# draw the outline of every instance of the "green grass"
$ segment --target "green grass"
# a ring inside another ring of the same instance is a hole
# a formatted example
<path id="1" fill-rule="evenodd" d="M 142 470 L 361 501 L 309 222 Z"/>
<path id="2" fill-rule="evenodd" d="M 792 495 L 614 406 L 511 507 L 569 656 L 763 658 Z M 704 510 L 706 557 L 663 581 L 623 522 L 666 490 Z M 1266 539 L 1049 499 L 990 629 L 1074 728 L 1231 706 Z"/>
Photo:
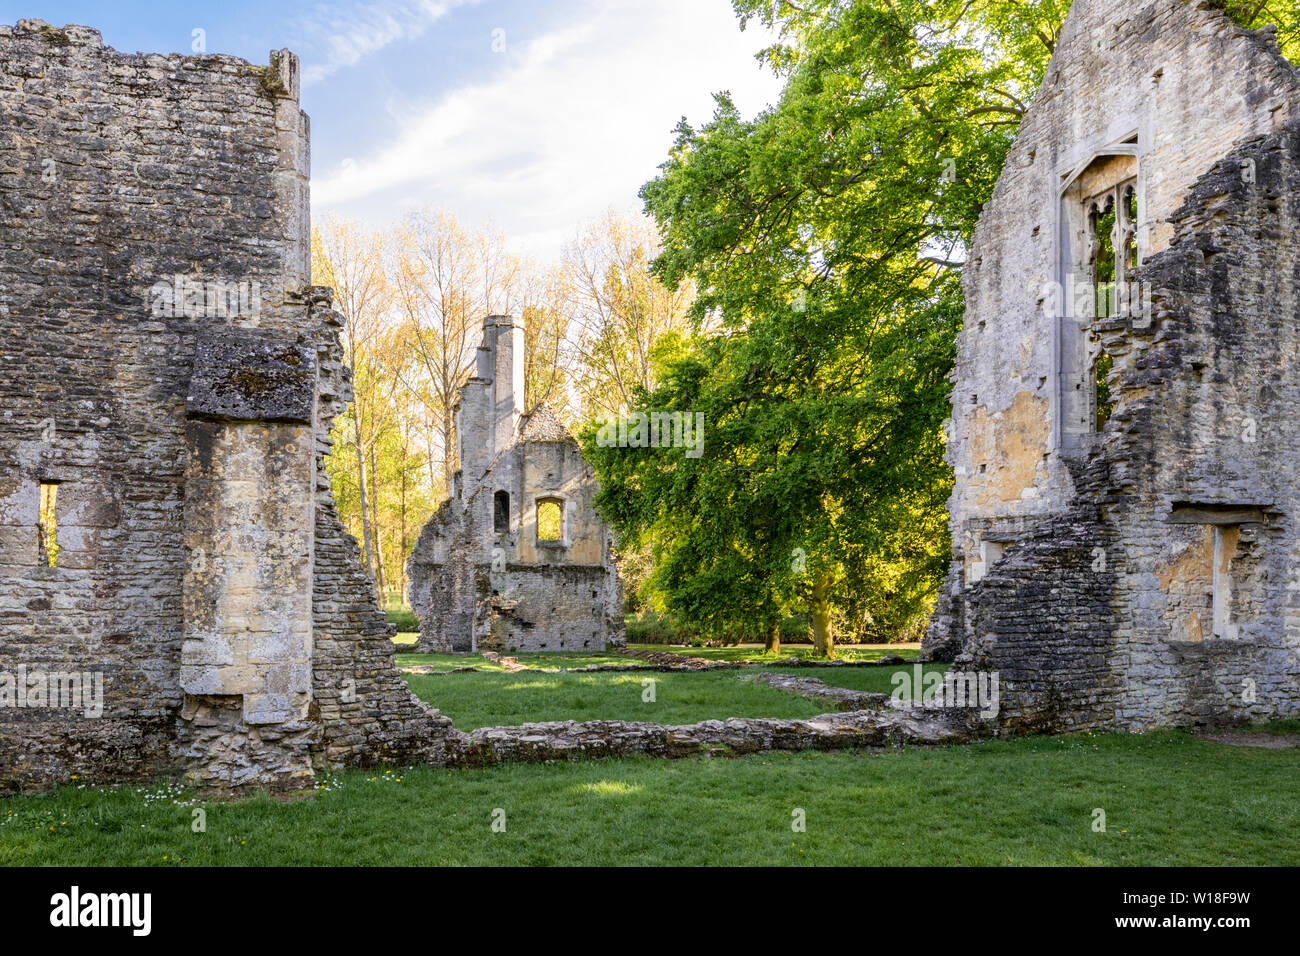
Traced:
<path id="1" fill-rule="evenodd" d="M 602 652 L 526 652 L 504 655 L 513 658 L 530 668 L 543 669 L 574 669 L 589 666 L 623 665 L 645 663 L 621 654 Z"/>
<path id="2" fill-rule="evenodd" d="M 442 672 L 448 672 L 456 668 L 473 667 L 487 671 L 505 671 L 500 664 L 490 662 L 478 655 L 429 654 L 417 653 L 406 653 L 399 651 L 395 656 L 396 667 L 428 666 Z"/>
<path id="3" fill-rule="evenodd" d="M 535 672 L 450 674 L 443 676 L 405 675 L 412 691 L 451 718 L 455 728 L 468 731 L 479 727 L 566 720 L 638 720 L 672 725 L 732 717 L 806 718 L 834 709 L 767 686 L 739 680 L 737 670 L 689 673 L 618 672 L 614 673 L 548 674 Z M 644 682 L 655 681 L 655 702 L 643 702 Z"/>
<path id="4" fill-rule="evenodd" d="M 911 673 L 910 667 L 850 668 L 802 668 L 790 665 L 700 672 L 671 672 L 549 673 L 533 670 L 512 673 L 478 655 L 397 654 L 397 666 L 432 666 L 442 673 L 431 675 L 404 675 L 413 692 L 452 718 L 455 727 L 462 730 L 544 721 L 618 719 L 680 724 L 731 717 L 811 717 L 834 709 L 829 703 L 808 701 L 796 695 L 738 678 L 766 669 L 819 678 L 829 686 L 879 693 L 893 693 L 892 676 L 900 670 Z M 575 668 L 595 664 L 619 664 L 635 660 L 614 654 L 518 654 L 519 661 L 534 668 Z M 655 680 L 655 702 L 642 701 L 646 680 Z M 478 673 L 450 673 L 455 667 L 478 667 Z M 947 670 L 946 665 L 926 665 L 926 672 Z"/>
<path id="5" fill-rule="evenodd" d="M 1300 865 L 1299 751 L 1228 747 L 1176 731 L 1141 736 L 1042 738 L 872 755 L 848 753 L 768 754 L 736 759 L 596 761 L 456 771 L 423 769 L 394 773 L 352 772 L 329 779 L 314 801 L 255 800 L 206 806 L 206 833 L 193 833 L 190 797 L 167 789 L 96 791 L 67 786 L 47 796 L 0 799 L 0 865 L 417 865 L 421 864 L 764 865 Z M 806 833 L 791 832 L 792 810 L 806 811 Z M 1093 809 L 1106 811 L 1107 832 L 1092 832 Z M 492 813 L 505 812 L 506 831 L 492 832 Z"/>
<path id="6" fill-rule="evenodd" d="M 893 682 L 893 675 L 902 672 L 912 678 L 914 665 L 883 666 L 874 668 L 812 668 L 780 665 L 761 669 L 817 678 L 829 686 L 875 693 L 893 694 L 896 686 Z M 934 672 L 945 673 L 948 668 L 948 664 L 925 664 L 922 675 Z M 933 688 L 925 692 L 925 698 L 932 696 Z"/>
<path id="7" fill-rule="evenodd" d="M 418 632 L 419 625 L 418 620 L 411 608 L 406 603 L 399 592 L 391 592 L 385 595 L 383 603 L 388 622 L 396 626 L 399 632 Z"/>

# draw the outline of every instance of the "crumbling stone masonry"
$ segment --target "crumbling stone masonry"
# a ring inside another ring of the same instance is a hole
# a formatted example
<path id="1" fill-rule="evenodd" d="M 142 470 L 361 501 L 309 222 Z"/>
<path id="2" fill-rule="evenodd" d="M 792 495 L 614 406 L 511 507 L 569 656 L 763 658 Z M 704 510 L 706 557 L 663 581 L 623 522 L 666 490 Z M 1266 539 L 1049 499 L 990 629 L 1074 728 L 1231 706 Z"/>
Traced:
<path id="1" fill-rule="evenodd" d="M 956 481 L 950 507 L 954 558 L 927 638 L 926 651 L 961 668 L 1000 672 L 1002 725 L 1013 731 L 1121 729 L 1282 718 L 1300 713 L 1300 235 L 1300 75 L 1280 54 L 1270 30 L 1242 30 L 1209 3 L 1161 0 L 1127 3 L 1075 0 L 1049 69 L 975 235 L 964 279 L 968 313 L 958 343 L 948 450 Z"/>
<path id="2" fill-rule="evenodd" d="M 324 464 L 331 424 L 351 396 L 329 290 L 309 287 L 308 119 L 298 106 L 298 60 L 282 49 L 263 68 L 229 56 L 126 55 L 104 47 L 96 30 L 27 20 L 0 30 L 0 470 L 0 792 L 70 780 L 129 780 L 178 771 L 198 785 L 229 792 L 258 786 L 288 792 L 310 788 L 314 768 L 445 761 L 451 723 L 410 694 L 393 664 L 391 632 L 333 504 Z M 51 673 L 102 682 L 102 712 L 31 692 Z"/>
<path id="3" fill-rule="evenodd" d="M 602 650 L 623 638 L 622 597 L 610 530 L 595 509 L 596 480 L 579 447 L 551 410 L 542 405 L 524 414 L 524 328 L 509 316 L 488 316 L 473 375 L 462 388 L 456 410 L 460 468 L 451 494 L 423 530 L 408 563 L 410 603 L 421 622 L 420 651 L 429 652 Z"/>

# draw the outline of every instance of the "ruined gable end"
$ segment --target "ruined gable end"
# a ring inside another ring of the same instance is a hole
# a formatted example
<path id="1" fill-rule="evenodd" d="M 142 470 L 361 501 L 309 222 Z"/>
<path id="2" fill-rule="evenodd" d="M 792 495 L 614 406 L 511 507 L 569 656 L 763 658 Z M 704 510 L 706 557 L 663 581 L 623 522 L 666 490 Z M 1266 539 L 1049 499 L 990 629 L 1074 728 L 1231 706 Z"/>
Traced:
<path id="1" fill-rule="evenodd" d="M 579 447 L 557 416 L 544 405 L 523 414 L 524 339 L 522 325 L 507 316 L 488 316 L 473 375 L 461 390 L 457 413 L 460 468 L 452 494 L 425 527 L 409 561 L 410 602 L 421 623 L 421 651 L 600 651 L 623 640 L 622 597 L 610 530 L 594 507 L 597 482 Z"/>
<path id="2" fill-rule="evenodd" d="M 952 563 L 924 646 L 931 656 L 1001 673 L 1004 725 L 1024 730 L 1124 729 L 1280 717 L 1300 710 L 1300 635 L 1290 623 L 1292 567 L 1300 556 L 1299 495 L 1288 466 L 1300 435 L 1298 226 L 1300 78 L 1267 31 L 1245 31 L 1209 5 L 1166 0 L 1124 5 L 1075 0 L 1050 67 L 977 229 L 965 274 L 966 314 L 958 345 L 948 449 L 956 480 L 951 501 Z"/>
<path id="3" fill-rule="evenodd" d="M 317 768 L 441 759 L 457 742 L 448 720 L 413 697 L 394 666 L 391 632 L 333 503 L 324 464 L 332 424 L 351 396 L 329 290 L 309 287 L 308 120 L 298 105 L 299 61 L 284 49 L 260 67 L 233 57 L 129 54 L 106 48 L 95 30 L 28 20 L 0 28 L 0 196 L 6 252 L 0 253 L 0 591 L 0 792 L 68 781 L 145 780 L 172 773 L 213 792 L 310 792 Z"/>

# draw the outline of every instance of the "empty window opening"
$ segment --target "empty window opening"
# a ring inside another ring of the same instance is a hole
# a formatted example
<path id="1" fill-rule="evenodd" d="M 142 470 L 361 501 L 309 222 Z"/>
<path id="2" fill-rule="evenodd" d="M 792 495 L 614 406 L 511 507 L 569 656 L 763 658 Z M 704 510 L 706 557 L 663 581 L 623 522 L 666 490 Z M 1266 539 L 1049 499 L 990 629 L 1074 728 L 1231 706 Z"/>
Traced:
<path id="1" fill-rule="evenodd" d="M 1156 572 L 1167 599 L 1166 617 L 1172 641 L 1198 642 L 1208 638 L 1237 639 L 1240 626 L 1232 619 L 1243 610 L 1238 590 L 1244 580 L 1248 588 L 1253 578 L 1251 568 L 1255 565 L 1249 545 L 1245 558 L 1240 547 L 1244 537 L 1254 542 L 1254 537 L 1243 533 L 1241 524 L 1232 523 L 1237 516 L 1228 509 L 1201 506 L 1176 508 L 1171 522 L 1194 525 L 1195 529 L 1184 547 Z"/>
<path id="2" fill-rule="evenodd" d="M 1059 304 L 1059 349 L 1056 357 L 1057 395 L 1060 401 L 1061 446 L 1067 450 L 1082 448 L 1088 435 L 1096 432 L 1109 415 L 1110 401 L 1104 389 L 1098 394 L 1099 378 L 1109 372 L 1109 359 L 1098 361 L 1094 343 L 1102 322 L 1109 330 L 1118 319 L 1145 317 L 1150 297 L 1142 295 L 1135 279 L 1140 265 L 1138 162 L 1129 144 L 1114 147 L 1117 152 L 1100 154 L 1076 173 L 1068 174 L 1061 205 L 1062 227 L 1069 234 L 1062 258 L 1061 288 L 1066 291 Z"/>
<path id="3" fill-rule="evenodd" d="M 1090 199 L 1087 204 L 1088 246 L 1087 262 L 1095 298 L 1095 318 L 1102 319 L 1134 312 L 1138 297 L 1135 275 L 1140 263 L 1137 236 L 1138 210 L 1136 182 L 1129 180 Z"/>
<path id="4" fill-rule="evenodd" d="M 1114 366 L 1113 358 L 1103 350 L 1098 354 L 1093 366 L 1094 394 L 1094 427 L 1099 433 L 1104 427 L 1114 411 L 1115 403 L 1109 385 L 1109 377 Z"/>
<path id="5" fill-rule="evenodd" d="M 57 538 L 57 527 L 56 506 L 58 483 L 43 483 L 40 486 L 38 525 L 39 551 L 39 561 L 42 566 L 56 567 L 60 550 Z"/>
<path id="6" fill-rule="evenodd" d="M 1125 217 L 1124 229 L 1122 233 L 1123 263 L 1126 276 L 1132 276 L 1139 264 L 1136 225 L 1138 221 L 1138 214 L 1137 193 L 1135 185 L 1131 183 L 1122 187 L 1124 201 L 1123 206 Z"/>
<path id="7" fill-rule="evenodd" d="M 508 492 L 499 489 L 494 496 L 494 531 L 498 533 L 508 533 L 510 529 L 510 501 Z"/>
<path id="8" fill-rule="evenodd" d="M 563 539 L 563 509 L 561 503 L 555 499 L 539 499 L 537 503 L 537 537 L 539 541 L 557 542 Z"/>
<path id="9" fill-rule="evenodd" d="M 1089 220 L 1091 240 L 1091 258 L 1093 289 L 1095 297 L 1095 316 L 1100 319 L 1110 318 L 1115 312 L 1116 261 L 1114 243 L 1117 214 L 1113 196 L 1108 195 L 1090 203 Z"/>

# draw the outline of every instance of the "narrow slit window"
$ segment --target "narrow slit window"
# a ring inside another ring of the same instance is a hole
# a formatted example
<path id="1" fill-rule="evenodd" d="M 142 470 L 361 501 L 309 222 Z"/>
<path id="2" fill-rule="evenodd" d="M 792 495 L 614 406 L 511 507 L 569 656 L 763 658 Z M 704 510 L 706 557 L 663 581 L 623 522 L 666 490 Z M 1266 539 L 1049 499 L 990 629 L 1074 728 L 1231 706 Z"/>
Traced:
<path id="1" fill-rule="evenodd" d="M 510 529 L 510 501 L 508 492 L 499 489 L 494 496 L 494 532 L 499 533 L 507 533 Z"/>
<path id="2" fill-rule="evenodd" d="M 563 540 L 563 511 L 560 502 L 554 499 L 543 499 L 538 501 L 537 508 L 537 536 L 539 541 L 552 542 Z"/>
<path id="3" fill-rule="evenodd" d="M 56 508 L 58 484 L 42 482 L 40 488 L 38 527 L 39 549 L 39 561 L 42 566 L 56 567 L 60 549 L 57 538 L 57 521 Z"/>
<path id="4" fill-rule="evenodd" d="M 1098 355 L 1094 364 L 1094 399 L 1095 415 L 1094 430 L 1100 432 L 1106 424 L 1114 410 L 1115 404 L 1109 385 L 1109 377 L 1113 367 L 1113 358 L 1103 350 Z"/>

